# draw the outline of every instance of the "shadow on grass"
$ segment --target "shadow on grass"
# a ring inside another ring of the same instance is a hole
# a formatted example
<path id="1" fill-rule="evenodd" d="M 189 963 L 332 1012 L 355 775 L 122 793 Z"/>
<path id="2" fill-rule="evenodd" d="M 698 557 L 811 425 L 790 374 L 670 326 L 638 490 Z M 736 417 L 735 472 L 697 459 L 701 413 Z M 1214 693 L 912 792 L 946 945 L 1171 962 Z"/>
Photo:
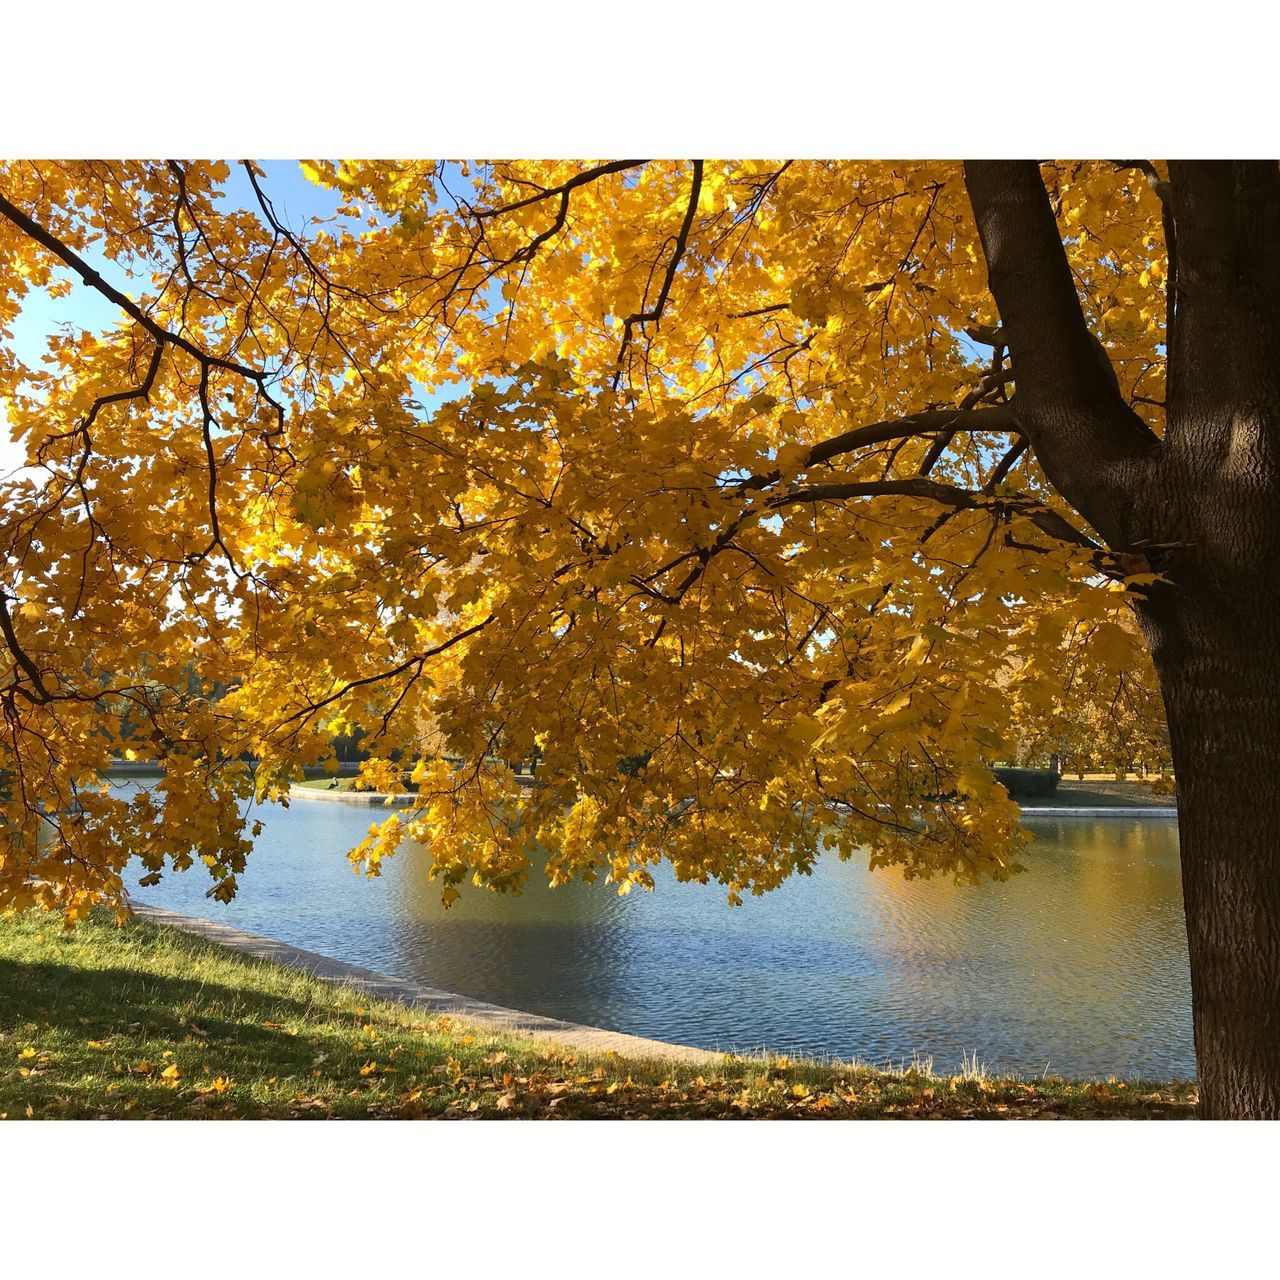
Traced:
<path id="1" fill-rule="evenodd" d="M 326 1106 L 314 1105 L 316 1114 L 364 1115 L 373 1100 L 390 1101 L 387 1082 L 361 1075 L 360 1066 L 387 1052 L 400 1029 L 382 1019 L 375 1035 L 361 1029 L 370 1011 L 336 990 L 329 1004 L 269 991 L 118 967 L 85 967 L 42 960 L 0 959 L 0 1079 L 0 1111 L 22 1115 L 28 1106 L 41 1115 L 217 1115 L 232 1107 L 241 1118 L 297 1117 L 300 1097 L 325 1096 Z M 449 1059 L 449 1044 L 443 1037 L 405 1028 L 402 1040 L 412 1040 L 414 1073 L 427 1074 Z M 225 1096 L 210 1084 L 216 1079 L 240 1082 Z M 161 1073 L 175 1066 L 179 1075 L 167 1080 Z"/>

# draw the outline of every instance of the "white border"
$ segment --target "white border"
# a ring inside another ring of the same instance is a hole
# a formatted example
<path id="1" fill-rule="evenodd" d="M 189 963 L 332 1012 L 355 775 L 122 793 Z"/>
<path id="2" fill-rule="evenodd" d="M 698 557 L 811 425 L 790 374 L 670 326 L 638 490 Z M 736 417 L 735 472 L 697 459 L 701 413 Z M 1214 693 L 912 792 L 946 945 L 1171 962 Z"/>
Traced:
<path id="1" fill-rule="evenodd" d="M 855 157 L 993 155 L 1266 155 L 1280 151 L 1274 96 L 1275 44 L 1264 5 L 1079 3 L 1068 6 L 961 5 L 928 0 L 873 9 L 804 0 L 726 5 L 666 0 L 610 8 L 598 3 L 436 5 L 253 3 L 104 5 L 80 1 L 8 8 L 0 96 L 0 155 L 445 155 L 789 154 Z M 375 1275 L 394 1258 L 414 1274 L 675 1276 L 735 1274 L 1228 1275 L 1248 1273 L 1274 1209 L 1275 1126 L 1158 1124 L 966 1125 L 808 1124 L 166 1125 L 49 1123 L 0 1127 L 5 1271 L 22 1274 Z"/>

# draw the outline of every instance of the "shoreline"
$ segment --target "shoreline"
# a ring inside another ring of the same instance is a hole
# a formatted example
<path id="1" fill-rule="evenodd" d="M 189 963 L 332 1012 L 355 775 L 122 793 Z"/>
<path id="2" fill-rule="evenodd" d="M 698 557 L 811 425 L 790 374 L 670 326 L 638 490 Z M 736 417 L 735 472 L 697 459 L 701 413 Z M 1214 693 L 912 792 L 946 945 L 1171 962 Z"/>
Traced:
<path id="1" fill-rule="evenodd" d="M 1020 813 L 1023 821 L 1039 818 L 1101 817 L 1162 818 L 1178 819 L 1177 805 L 1147 806 L 1132 805 L 1096 806 L 1050 806 L 1023 808 Z M 378 805 L 386 807 L 411 807 L 416 797 L 411 793 L 360 792 L 319 790 L 294 784 L 290 787 L 289 798 L 370 806 Z"/>
<path id="2" fill-rule="evenodd" d="M 387 793 L 370 791 L 362 792 L 336 790 L 332 791 L 309 788 L 291 783 L 289 791 L 289 800 L 300 799 L 370 806 L 379 805 L 390 807 L 410 807 L 416 798 L 413 793 Z"/>
<path id="3" fill-rule="evenodd" d="M 719 1061 L 724 1053 L 647 1038 L 504 1007 L 356 965 L 230 926 L 187 916 L 131 898 L 129 906 L 136 917 L 195 935 L 253 958 L 299 970 L 319 980 L 432 1013 L 451 1015 L 494 1031 L 523 1036 L 592 1053 L 703 1063 Z"/>

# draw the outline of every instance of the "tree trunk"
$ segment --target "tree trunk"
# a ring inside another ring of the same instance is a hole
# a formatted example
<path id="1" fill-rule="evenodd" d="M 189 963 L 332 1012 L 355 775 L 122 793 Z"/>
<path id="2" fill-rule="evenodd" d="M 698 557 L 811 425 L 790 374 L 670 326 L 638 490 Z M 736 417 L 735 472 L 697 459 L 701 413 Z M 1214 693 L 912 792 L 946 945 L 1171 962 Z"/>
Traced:
<path id="1" fill-rule="evenodd" d="M 1275 161 L 1169 161 L 1167 181 L 1152 167 L 1168 255 L 1165 424 L 1158 438 L 1125 397 L 1107 352 L 1086 323 L 1057 219 L 1034 161 L 966 161 L 965 176 L 1016 381 L 1014 411 L 1050 483 L 1092 526 L 1112 552 L 1147 559 L 1164 575 L 1137 609 L 1161 679 L 1177 779 L 1182 862 L 1202 1111 L 1207 1118 L 1280 1116 L 1280 170 Z"/>
<path id="2" fill-rule="evenodd" d="M 1202 1118 L 1280 1118 L 1280 596 L 1274 568 L 1230 581 L 1205 579 L 1182 582 L 1177 592 L 1161 593 L 1139 610 L 1160 676 L 1169 725 L 1178 796 L 1182 872 L 1193 997 L 1194 1026 Z"/>

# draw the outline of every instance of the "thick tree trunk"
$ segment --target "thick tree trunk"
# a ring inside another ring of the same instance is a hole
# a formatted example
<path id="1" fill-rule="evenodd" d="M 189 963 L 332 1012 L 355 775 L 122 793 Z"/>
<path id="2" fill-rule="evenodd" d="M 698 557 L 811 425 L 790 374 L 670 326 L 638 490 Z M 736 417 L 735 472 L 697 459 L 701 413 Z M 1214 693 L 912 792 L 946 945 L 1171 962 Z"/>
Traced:
<path id="1" fill-rule="evenodd" d="M 1274 568 L 1235 580 L 1190 582 L 1140 609 L 1162 684 L 1177 780 L 1182 870 L 1193 995 L 1194 1028 L 1203 1118 L 1280 1118 L 1280 599 Z"/>
<path id="2" fill-rule="evenodd" d="M 1162 684 L 1178 786 L 1182 860 L 1203 1116 L 1280 1118 L 1280 169 L 1274 161 L 1172 161 L 1167 182 L 1153 169 L 1168 253 L 1166 428 L 1159 440 L 1126 403 L 1106 352 L 1089 331 L 1052 207 L 1034 162 L 968 161 L 964 171 L 1016 377 L 1015 412 L 1049 480 L 1119 555 L 1152 555 L 1167 578 L 1138 609 Z"/>

